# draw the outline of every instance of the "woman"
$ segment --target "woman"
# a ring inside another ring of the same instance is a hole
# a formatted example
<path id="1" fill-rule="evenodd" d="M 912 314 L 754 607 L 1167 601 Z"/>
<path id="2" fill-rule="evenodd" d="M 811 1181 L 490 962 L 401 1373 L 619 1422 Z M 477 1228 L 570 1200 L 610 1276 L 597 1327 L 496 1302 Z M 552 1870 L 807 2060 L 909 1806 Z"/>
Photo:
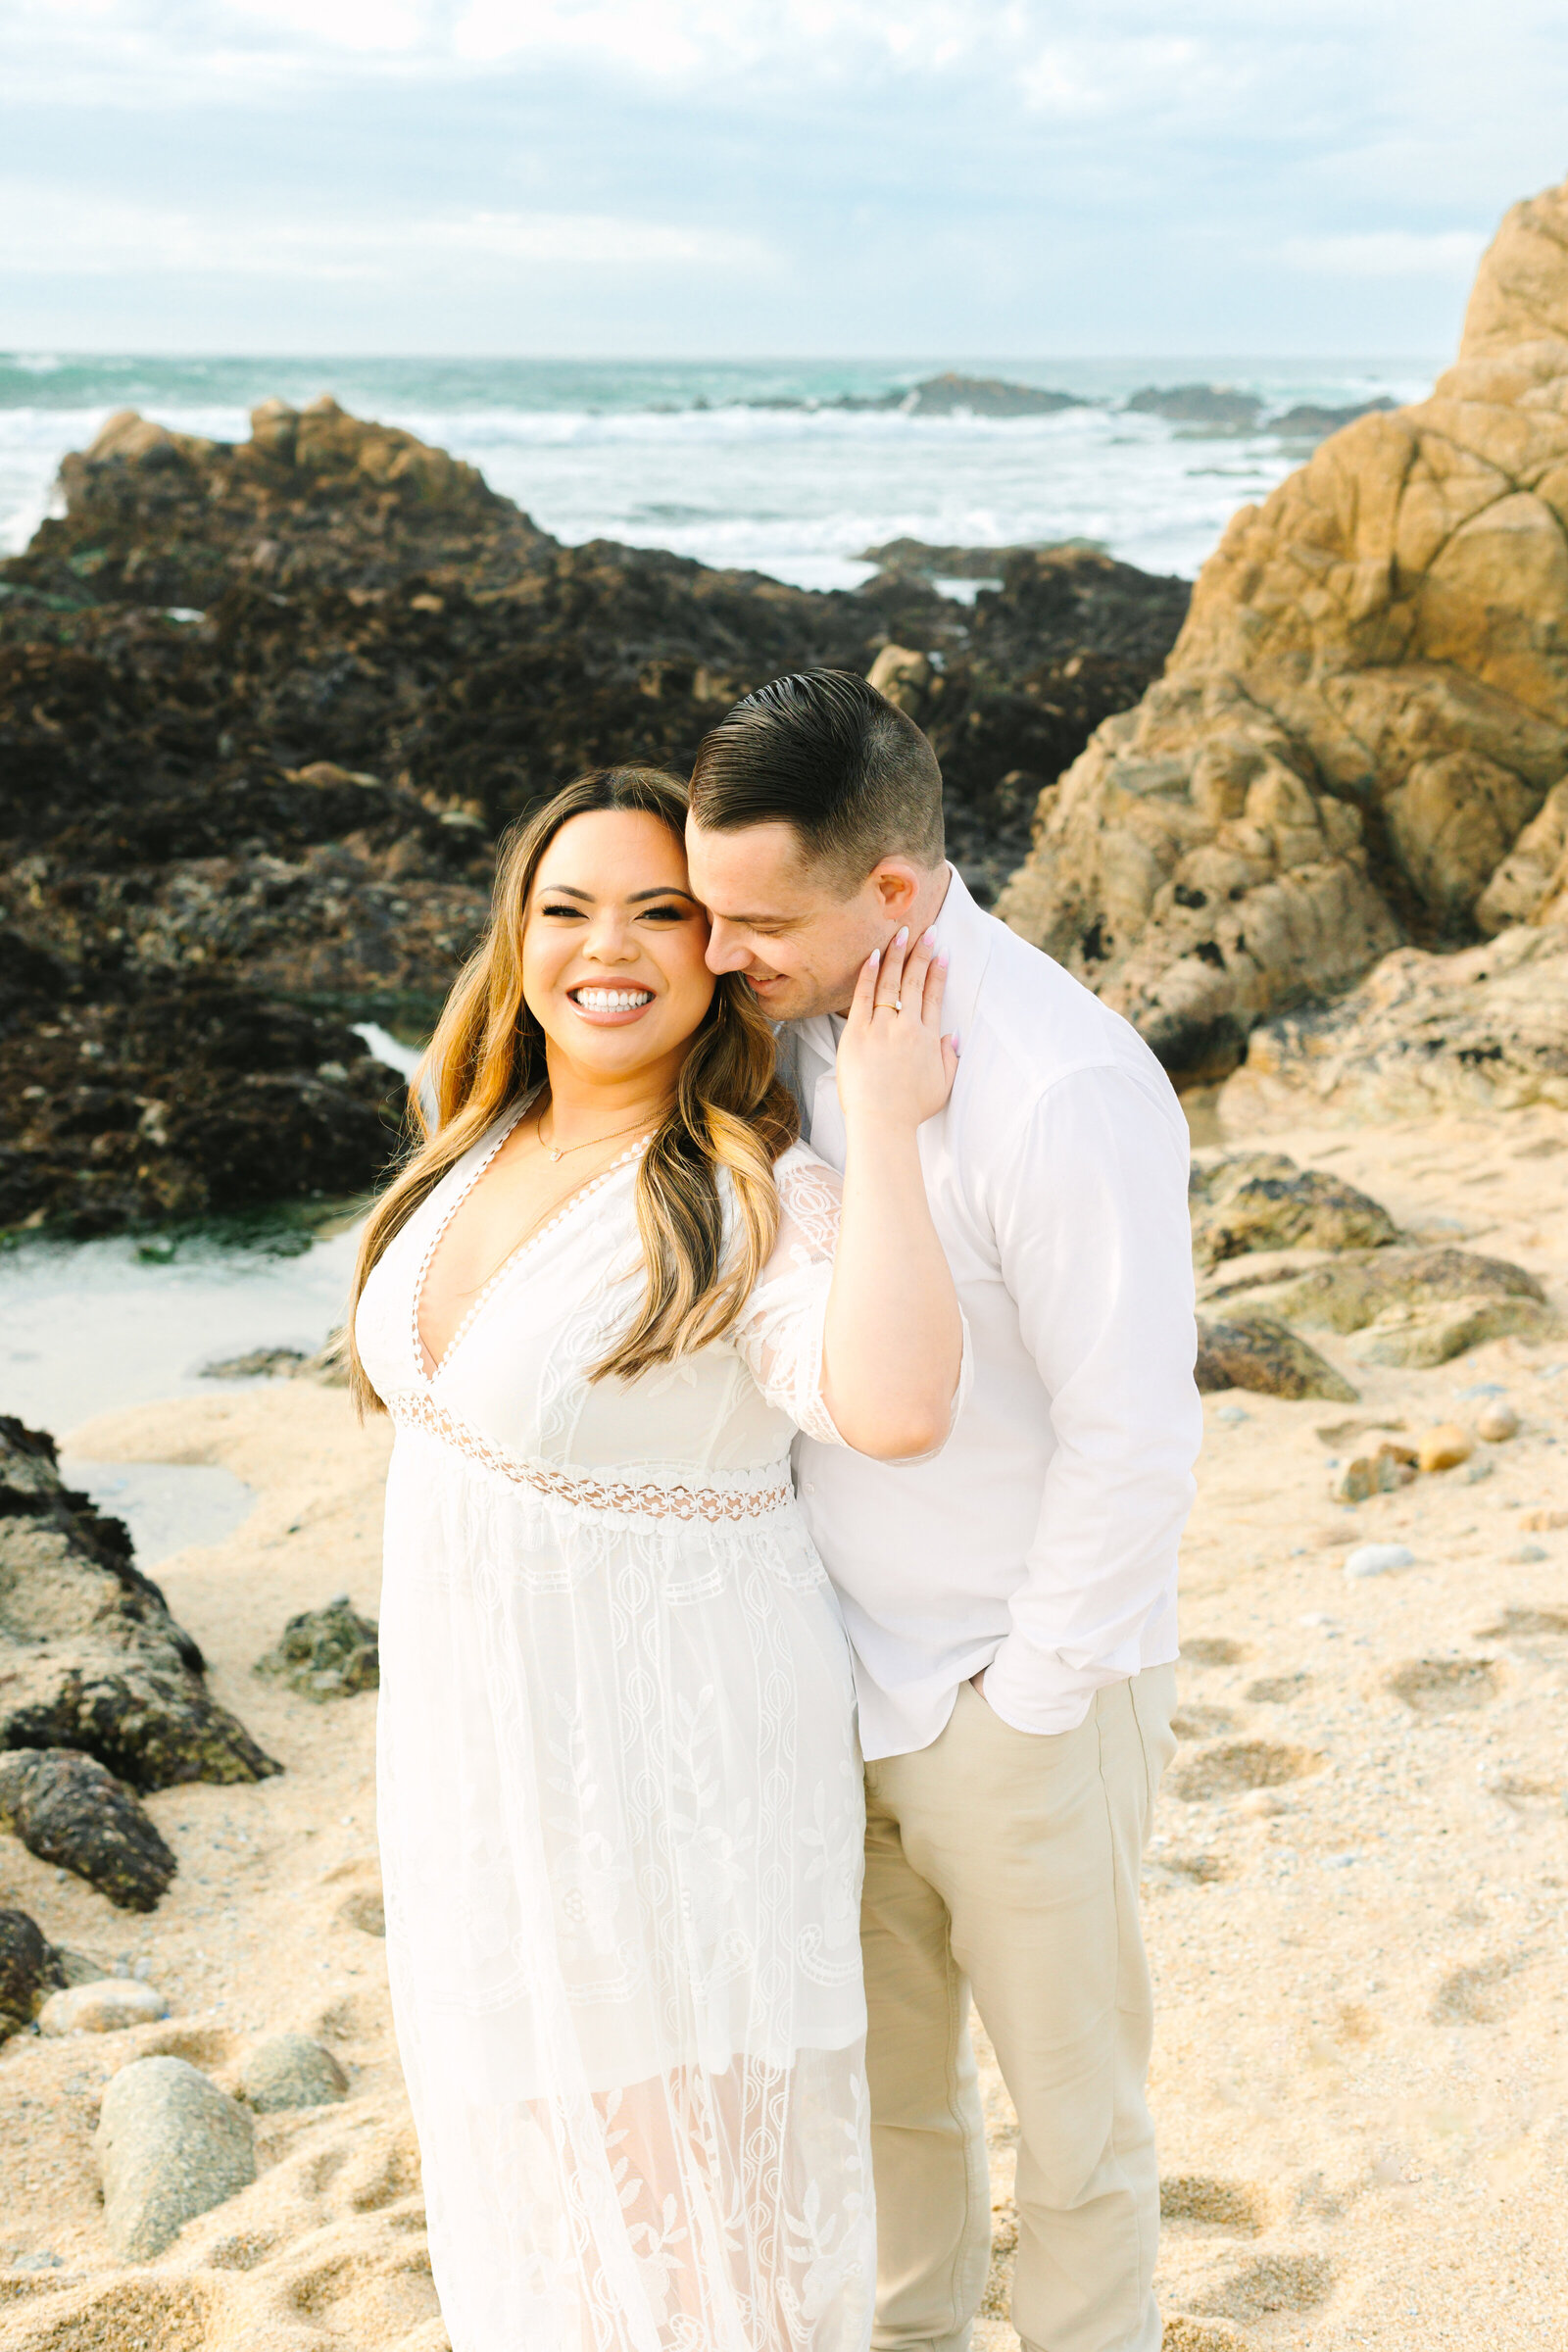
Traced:
<path id="1" fill-rule="evenodd" d="M 742 980 L 707 971 L 707 919 L 686 887 L 683 788 L 653 770 L 588 774 L 560 794 L 504 850 L 488 934 L 458 983 L 420 1069 L 438 1115 L 368 1221 L 356 1282 L 354 1379 L 398 1425 L 387 1493 L 377 1797 L 395 2018 L 423 2155 L 433 2268 L 455 2352 L 858 2352 L 868 2339 L 874 2264 L 858 1918 L 863 1818 L 848 1656 L 832 1594 L 792 1499 L 787 1452 L 797 1428 L 893 1459 L 943 1444 L 960 1381 L 963 1325 L 926 1205 L 914 1135 L 951 1088 L 955 1048 L 939 1036 L 943 972 L 900 940 L 863 974 L 839 1063 L 851 1153 L 844 1188 L 797 1140 L 794 1104 L 774 1075 L 772 1034 Z"/>

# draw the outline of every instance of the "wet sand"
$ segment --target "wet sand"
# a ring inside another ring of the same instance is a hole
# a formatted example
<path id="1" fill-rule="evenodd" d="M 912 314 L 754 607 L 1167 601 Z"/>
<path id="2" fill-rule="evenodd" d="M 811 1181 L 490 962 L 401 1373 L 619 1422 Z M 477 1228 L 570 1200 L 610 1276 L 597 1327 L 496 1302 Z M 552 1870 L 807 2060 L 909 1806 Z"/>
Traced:
<path id="1" fill-rule="evenodd" d="M 1494 1341 L 1432 1372 L 1370 1368 L 1343 1341 L 1311 1335 L 1363 1393 L 1358 1407 L 1229 1394 L 1208 1398 L 1200 1502 L 1185 1545 L 1181 1753 L 1161 1804 L 1146 1876 L 1146 1917 L 1160 2008 L 1152 2080 L 1168 2211 L 1159 2273 L 1168 2352 L 1452 2346 L 1468 2352 L 1542 2352 L 1568 2339 L 1568 2095 L 1562 1925 L 1568 1867 L 1568 1345 Z M 373 1836 L 373 1694 L 316 1705 L 248 1670 L 291 1613 L 344 1592 L 374 1614 L 386 1426 L 360 1431 L 341 1393 L 283 1383 L 105 1415 L 68 1434 L 79 1457 L 219 1465 L 256 1489 L 256 1508 L 225 1540 L 162 1561 L 158 1580 L 210 1657 L 213 1688 L 287 1769 L 259 1787 L 171 1788 L 148 1801 L 181 1867 L 158 1912 L 137 1918 L 0 1840 L 0 1902 L 29 1910 L 54 1941 L 147 1976 L 171 2000 L 172 2020 L 116 2034 L 0 2045 L 0 2345 L 18 2352 L 439 2351 L 446 2341 L 427 2269 L 416 2158 L 390 2031 Z M 103 2082 L 132 2056 L 173 2050 L 232 2088 L 248 2046 L 282 2030 L 315 2034 L 338 2054 L 352 2085 L 341 2105 L 259 2120 L 257 2183 L 196 2223 L 153 2265 L 120 2266 L 103 2237 L 90 2136 Z M 1525 1263 L 1568 1314 L 1568 1114 L 1542 1108 L 1498 1117 L 1260 1138 L 1364 1186 L 1406 1227 Z M 1342 1424 L 1474 1424 L 1494 1384 L 1519 1412 L 1519 1436 L 1352 1509 L 1332 1501 L 1333 1462 L 1363 1446 Z M 987 2068 L 999 2250 L 976 2347 L 1015 2347 L 1004 2319 L 1012 2156 L 1006 2095 Z M 1412 1565 L 1370 1581 L 1346 1579 L 1347 1552 L 1385 1540 L 1409 1545 Z"/>

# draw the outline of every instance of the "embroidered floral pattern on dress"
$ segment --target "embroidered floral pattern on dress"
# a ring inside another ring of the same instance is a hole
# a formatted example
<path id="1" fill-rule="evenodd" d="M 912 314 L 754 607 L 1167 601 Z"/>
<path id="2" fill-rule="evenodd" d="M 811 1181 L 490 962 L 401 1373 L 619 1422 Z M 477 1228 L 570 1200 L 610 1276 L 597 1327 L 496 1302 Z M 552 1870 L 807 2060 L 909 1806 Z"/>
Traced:
<path id="1" fill-rule="evenodd" d="M 787 1507 L 794 1499 L 789 1478 L 759 1482 L 738 1477 L 723 1485 L 692 1485 L 670 1474 L 651 1474 L 637 1482 L 585 1475 L 574 1478 L 543 1461 L 525 1459 L 492 1444 L 425 1394 L 396 1393 L 387 1407 L 398 1426 L 420 1428 L 500 1476 L 575 1509 L 634 1516 L 716 1522 L 759 1518 Z"/>

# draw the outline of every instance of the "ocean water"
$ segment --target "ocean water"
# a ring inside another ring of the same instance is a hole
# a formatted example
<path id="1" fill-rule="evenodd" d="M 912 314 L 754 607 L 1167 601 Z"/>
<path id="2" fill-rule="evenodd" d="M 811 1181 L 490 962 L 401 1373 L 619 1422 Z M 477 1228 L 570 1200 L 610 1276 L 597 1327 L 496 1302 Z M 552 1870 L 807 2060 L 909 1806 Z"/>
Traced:
<path id="1" fill-rule="evenodd" d="M 60 458 L 88 444 L 111 413 L 130 406 L 177 429 L 243 439 L 251 406 L 273 393 L 299 403 L 329 390 L 351 411 L 402 425 L 479 466 L 491 483 L 568 543 L 602 536 L 760 570 L 809 588 L 854 587 L 869 574 L 861 551 L 898 535 L 970 547 L 1083 536 L 1149 569 L 1194 575 L 1237 505 L 1265 496 L 1302 455 L 1266 429 L 1230 435 L 1179 427 L 1122 405 L 1138 388 L 1206 380 L 1256 393 L 1274 415 L 1303 400 L 1329 405 L 1422 397 L 1438 368 L 1418 361 L 1262 362 L 1237 357 L 1033 363 L 953 358 L 895 363 L 675 364 L 92 358 L 39 353 L 0 357 L 0 554 L 22 549 L 52 502 Z M 297 1253 L 193 1236 L 167 1252 L 125 1239 L 71 1245 L 29 1240 L 0 1257 L 0 1409 L 62 1433 L 94 1412 L 167 1396 L 212 1393 L 201 1363 L 269 1344 L 315 1349 L 341 1315 L 354 1243 L 343 1233 Z M 104 1504 L 130 1517 L 149 1557 L 221 1532 L 245 1501 L 220 1473 L 72 1465 Z M 1068 391 L 1087 405 L 1037 418 L 931 417 L 832 408 L 835 399 L 901 391 L 948 368 Z M 406 1068 L 408 1053 L 379 1030 L 368 1042 Z"/>
<path id="2" fill-rule="evenodd" d="M 40 353 L 0 357 L 0 554 L 20 550 L 50 506 L 61 456 L 85 446 L 114 411 L 131 406 L 174 428 L 228 439 L 246 437 L 249 408 L 274 392 L 298 404 L 328 390 L 350 411 L 401 425 L 471 462 L 549 531 L 573 544 L 601 536 L 769 573 L 806 587 L 851 588 L 869 575 L 862 551 L 901 534 L 966 547 L 1084 537 L 1148 569 L 1194 575 L 1237 505 L 1265 496 L 1302 455 L 1265 428 L 1245 434 L 1202 433 L 1122 406 L 1136 389 L 1206 380 L 1256 394 L 1275 415 L 1303 400 L 1337 407 L 1386 396 L 1401 402 L 1423 396 L 1437 368 L 1418 360 L 1268 362 L 1234 356 L 1026 363 L 954 358 L 894 363 L 729 363 L 92 358 Z M 835 399 L 897 393 L 949 367 L 1073 393 L 1087 405 L 1041 417 L 926 416 L 833 408 Z"/>

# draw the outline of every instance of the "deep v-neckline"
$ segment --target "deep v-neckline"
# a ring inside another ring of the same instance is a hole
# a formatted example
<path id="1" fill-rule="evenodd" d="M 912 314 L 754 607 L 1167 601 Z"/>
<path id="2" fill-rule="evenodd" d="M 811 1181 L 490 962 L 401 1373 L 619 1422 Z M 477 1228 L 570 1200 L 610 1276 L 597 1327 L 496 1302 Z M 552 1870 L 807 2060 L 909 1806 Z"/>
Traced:
<path id="1" fill-rule="evenodd" d="M 474 1296 L 437 1359 L 426 1347 L 420 1327 L 423 1298 L 427 1280 L 437 1252 L 453 1219 L 518 1124 L 527 1105 L 520 1106 L 507 1121 L 452 1195 L 422 1253 L 414 1284 L 411 1328 L 414 1368 L 418 1381 L 428 1390 L 439 1379 L 501 1284 L 516 1265 L 646 1149 L 647 1136 L 641 1138 L 574 1192 L 512 1249 Z"/>

